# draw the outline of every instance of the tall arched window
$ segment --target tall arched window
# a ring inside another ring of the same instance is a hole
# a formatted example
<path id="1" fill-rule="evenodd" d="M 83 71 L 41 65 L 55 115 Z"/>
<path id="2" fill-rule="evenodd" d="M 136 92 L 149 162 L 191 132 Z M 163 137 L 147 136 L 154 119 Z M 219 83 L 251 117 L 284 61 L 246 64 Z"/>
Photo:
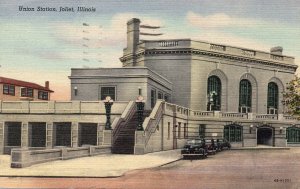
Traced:
<path id="1" fill-rule="evenodd" d="M 252 112 L 251 111 L 251 104 L 252 92 L 252 88 L 251 83 L 246 79 L 244 79 L 240 81 L 239 98 L 239 112 L 244 113 Z"/>
<path id="2" fill-rule="evenodd" d="M 272 82 L 271 81 L 268 85 L 268 89 L 267 106 L 267 113 L 270 114 L 277 114 L 278 106 L 278 87 L 276 83 Z"/>
<path id="3" fill-rule="evenodd" d="M 215 76 L 211 76 L 208 78 L 207 91 L 208 100 L 207 109 L 208 111 L 212 111 L 217 110 L 217 111 L 221 109 L 221 81 L 219 77 Z"/>

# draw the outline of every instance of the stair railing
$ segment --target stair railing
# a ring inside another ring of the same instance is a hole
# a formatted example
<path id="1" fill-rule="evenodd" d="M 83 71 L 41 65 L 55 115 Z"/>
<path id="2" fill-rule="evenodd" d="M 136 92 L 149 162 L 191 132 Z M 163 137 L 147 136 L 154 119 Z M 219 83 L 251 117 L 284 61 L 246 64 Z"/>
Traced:
<path id="1" fill-rule="evenodd" d="M 149 141 L 152 134 L 153 133 L 154 133 L 163 115 L 163 107 L 164 101 L 158 100 L 153 109 L 149 117 L 146 117 L 143 123 L 145 142 L 145 147 L 147 146 L 148 142 Z"/>
<path id="2" fill-rule="evenodd" d="M 136 111 L 136 105 L 134 101 L 130 101 L 126 107 L 124 111 L 121 116 L 115 119 L 114 120 L 112 124 L 112 128 L 114 128 L 112 134 L 112 145 L 114 144 L 118 137 L 120 132 L 121 128 L 125 126 L 135 113 Z"/>

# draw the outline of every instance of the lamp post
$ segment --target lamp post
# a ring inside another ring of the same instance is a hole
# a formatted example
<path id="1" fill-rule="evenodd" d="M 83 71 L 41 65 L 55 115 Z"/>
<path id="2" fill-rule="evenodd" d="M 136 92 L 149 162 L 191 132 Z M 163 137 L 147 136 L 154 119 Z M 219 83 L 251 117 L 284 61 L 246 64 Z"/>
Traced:
<path id="1" fill-rule="evenodd" d="M 209 104 L 208 102 L 209 110 L 211 111 L 215 111 L 217 108 L 217 99 L 218 95 L 216 91 L 213 91 L 209 93 Z"/>
<path id="2" fill-rule="evenodd" d="M 113 105 L 113 101 L 110 96 L 107 96 L 104 101 L 106 113 L 106 119 L 105 130 L 109 130 L 113 129 L 111 127 L 110 117 L 111 113 L 111 106 Z"/>
<path id="3" fill-rule="evenodd" d="M 142 125 L 143 123 L 143 115 L 145 102 L 143 97 L 140 94 L 137 98 L 136 103 L 137 107 L 138 119 L 138 124 L 137 129 L 138 131 L 142 131 L 144 130 Z"/>

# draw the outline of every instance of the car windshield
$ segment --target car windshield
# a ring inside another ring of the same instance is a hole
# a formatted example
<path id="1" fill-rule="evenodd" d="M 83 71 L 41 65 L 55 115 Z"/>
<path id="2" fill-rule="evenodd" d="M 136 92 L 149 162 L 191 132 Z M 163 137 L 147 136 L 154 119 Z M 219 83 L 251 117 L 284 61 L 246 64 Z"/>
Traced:
<path id="1" fill-rule="evenodd" d="M 201 143 L 201 140 L 197 140 L 193 139 L 195 140 L 189 140 L 188 139 L 187 144 L 191 144 L 189 145 L 193 144 L 197 144 Z"/>

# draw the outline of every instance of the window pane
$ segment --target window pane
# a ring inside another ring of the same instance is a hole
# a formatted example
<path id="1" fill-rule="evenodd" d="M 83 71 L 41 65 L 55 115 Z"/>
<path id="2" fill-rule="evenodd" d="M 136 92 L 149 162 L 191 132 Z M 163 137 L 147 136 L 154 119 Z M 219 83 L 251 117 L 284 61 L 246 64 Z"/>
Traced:
<path id="1" fill-rule="evenodd" d="M 277 109 L 278 109 L 278 87 L 276 83 L 272 82 L 271 81 L 268 85 L 268 96 L 267 100 L 268 100 L 267 104 L 267 108 L 270 109 L 270 108 Z M 270 111 L 267 112 L 270 113 Z"/>
<path id="2" fill-rule="evenodd" d="M 202 124 L 201 124 L 199 126 L 199 137 L 204 138 L 205 136 L 205 131 L 206 125 Z"/>
<path id="3" fill-rule="evenodd" d="M 252 88 L 251 84 L 248 80 L 244 79 L 243 80 L 242 79 L 240 83 L 239 100 L 239 111 L 241 111 L 241 107 L 246 107 L 247 111 L 251 111 L 251 104 L 252 92 Z"/>
<path id="4" fill-rule="evenodd" d="M 22 97 L 26 97 L 27 95 L 26 88 L 21 88 L 21 95 Z"/>
<path id="5" fill-rule="evenodd" d="M 151 107 L 152 109 L 155 105 L 156 101 L 156 91 L 155 90 L 151 90 Z"/>
<path id="6" fill-rule="evenodd" d="M 33 89 L 31 88 L 27 88 L 27 96 L 29 97 L 33 97 Z"/>
<path id="7" fill-rule="evenodd" d="M 101 100 L 103 100 L 108 96 L 109 96 L 113 99 L 111 100 L 115 100 L 115 87 L 101 87 Z"/>
<path id="8" fill-rule="evenodd" d="M 158 92 L 158 99 L 163 99 L 163 94 L 160 92 Z"/>
<path id="9" fill-rule="evenodd" d="M 208 79 L 207 87 L 208 105 L 208 111 L 215 110 L 220 110 L 221 106 L 221 80 L 216 76 L 210 76 Z"/>
<path id="10" fill-rule="evenodd" d="M 13 85 L 9 85 L 9 93 L 10 95 L 14 95 L 15 93 L 15 86 Z"/>
<path id="11" fill-rule="evenodd" d="M 3 87 L 3 94 L 9 94 L 9 85 L 4 84 Z"/>
<path id="12" fill-rule="evenodd" d="M 229 138 L 229 126 L 225 126 L 224 129 L 224 138 L 229 141 L 230 141 Z"/>

